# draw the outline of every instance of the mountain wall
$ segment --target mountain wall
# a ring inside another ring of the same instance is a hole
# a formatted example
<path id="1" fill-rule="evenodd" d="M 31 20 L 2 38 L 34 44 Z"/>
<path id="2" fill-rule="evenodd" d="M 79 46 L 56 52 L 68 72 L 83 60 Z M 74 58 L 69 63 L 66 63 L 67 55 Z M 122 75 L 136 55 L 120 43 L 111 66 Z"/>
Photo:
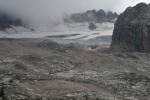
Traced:
<path id="1" fill-rule="evenodd" d="M 3 31 L 7 29 L 12 28 L 12 26 L 23 26 L 23 23 L 21 19 L 17 18 L 14 17 L 3 12 L 1 12 L 0 15 L 0 30 Z"/>
<path id="2" fill-rule="evenodd" d="M 95 10 L 89 10 L 83 13 L 74 13 L 69 16 L 65 17 L 64 20 L 66 22 L 92 22 L 90 21 L 94 22 L 93 21 L 97 23 L 110 22 L 111 22 L 117 18 L 118 16 L 118 14 L 116 12 L 114 13 L 110 11 L 106 12 L 103 10 L 101 9 L 97 11 Z"/>
<path id="3" fill-rule="evenodd" d="M 113 51 L 133 52 L 150 52 L 150 18 L 150 4 L 141 3 L 139 4 L 135 5 L 137 6 L 127 8 L 118 18 L 115 24 L 115 27 L 113 32 L 111 48 L 109 48 Z"/>

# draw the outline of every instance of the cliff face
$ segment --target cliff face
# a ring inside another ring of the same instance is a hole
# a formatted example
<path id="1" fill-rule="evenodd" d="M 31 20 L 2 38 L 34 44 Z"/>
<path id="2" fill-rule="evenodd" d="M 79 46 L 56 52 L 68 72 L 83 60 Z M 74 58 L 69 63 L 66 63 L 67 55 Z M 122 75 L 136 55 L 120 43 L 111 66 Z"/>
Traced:
<path id="1" fill-rule="evenodd" d="M 18 18 L 14 18 L 14 17 L 5 13 L 2 13 L 1 11 L 0 16 L 0 30 L 3 31 L 6 29 L 11 28 L 13 27 L 11 26 L 23 26 L 22 20 Z"/>
<path id="2" fill-rule="evenodd" d="M 124 13 L 121 14 L 118 18 L 115 24 L 115 27 L 113 33 L 112 39 L 112 43 L 110 49 L 113 51 L 137 52 L 150 52 L 150 18 L 150 5 L 148 5 L 144 3 L 140 3 L 140 4 L 135 5 L 137 6 L 127 8 Z"/>
<path id="3" fill-rule="evenodd" d="M 89 22 L 93 21 L 99 23 L 105 22 L 108 21 L 112 21 L 118 17 L 118 14 L 116 12 L 114 13 L 110 11 L 107 13 L 103 10 L 101 9 L 97 11 L 95 10 L 89 10 L 83 13 L 74 13 L 69 16 L 65 18 L 64 17 L 65 22 Z"/>

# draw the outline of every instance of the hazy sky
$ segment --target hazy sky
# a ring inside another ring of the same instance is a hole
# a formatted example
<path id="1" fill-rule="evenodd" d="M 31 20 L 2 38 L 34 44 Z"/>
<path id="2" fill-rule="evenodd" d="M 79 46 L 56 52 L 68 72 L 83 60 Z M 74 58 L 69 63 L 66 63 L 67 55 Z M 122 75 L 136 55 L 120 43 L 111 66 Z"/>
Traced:
<path id="1" fill-rule="evenodd" d="M 119 13 L 123 12 L 124 11 L 126 7 L 131 6 L 137 5 L 136 4 L 141 2 L 150 3 L 150 0 L 0 0 L 0 10 L 2 11 L 6 11 L 15 15 L 19 16 L 23 16 L 26 18 L 39 20 L 52 19 L 59 17 L 65 12 L 82 12 L 90 9 L 94 9 L 98 10 L 99 9 L 103 9 L 107 11 L 109 10 L 118 12 Z"/>

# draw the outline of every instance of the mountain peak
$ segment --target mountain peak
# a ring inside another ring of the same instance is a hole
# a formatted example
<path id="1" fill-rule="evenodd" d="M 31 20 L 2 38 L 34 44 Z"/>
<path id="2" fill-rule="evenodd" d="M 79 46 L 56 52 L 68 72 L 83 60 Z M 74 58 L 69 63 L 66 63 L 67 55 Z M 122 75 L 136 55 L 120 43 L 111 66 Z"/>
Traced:
<path id="1" fill-rule="evenodd" d="M 150 5 L 148 5 L 144 3 L 140 3 L 140 4 L 135 5 L 137 6 L 127 8 L 118 18 L 115 24 L 115 26 L 113 34 L 112 42 L 111 46 L 111 50 L 134 52 L 150 52 L 150 33 Z"/>
<path id="2" fill-rule="evenodd" d="M 65 22 L 78 22 L 76 23 L 81 22 L 93 22 L 100 23 L 107 22 L 107 21 L 111 22 L 118 17 L 118 14 L 116 12 L 114 13 L 111 11 L 110 10 L 107 14 L 103 9 L 101 9 L 97 11 L 94 9 L 93 10 L 89 10 L 83 13 L 74 13 L 69 16 L 70 17 L 64 18 Z"/>

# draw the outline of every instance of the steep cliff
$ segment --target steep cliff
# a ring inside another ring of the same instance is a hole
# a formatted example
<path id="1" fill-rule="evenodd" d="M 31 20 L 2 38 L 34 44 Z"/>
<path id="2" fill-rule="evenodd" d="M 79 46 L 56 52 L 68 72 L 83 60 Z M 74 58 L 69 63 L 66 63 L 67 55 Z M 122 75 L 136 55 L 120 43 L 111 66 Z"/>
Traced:
<path id="1" fill-rule="evenodd" d="M 144 3 L 140 3 L 133 7 L 128 7 L 118 18 L 115 24 L 115 27 L 113 33 L 112 39 L 112 43 L 110 49 L 113 51 L 137 52 L 150 52 L 150 18 L 150 4 L 148 5 Z"/>

